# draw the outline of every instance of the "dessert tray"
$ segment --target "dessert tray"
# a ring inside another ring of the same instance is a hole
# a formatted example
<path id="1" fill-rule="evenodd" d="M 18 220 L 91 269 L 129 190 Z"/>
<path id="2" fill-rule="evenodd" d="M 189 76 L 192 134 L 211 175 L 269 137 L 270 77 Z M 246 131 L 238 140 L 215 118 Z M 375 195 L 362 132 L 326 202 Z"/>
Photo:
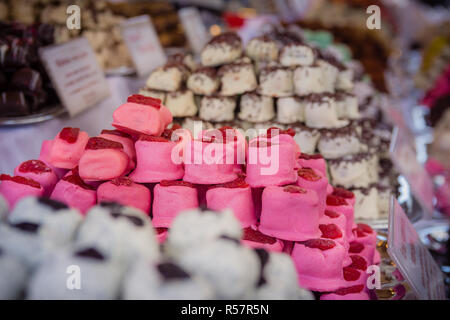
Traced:
<path id="1" fill-rule="evenodd" d="M 16 117 L 6 117 L 0 118 L 0 126 L 13 126 L 31 124 L 43 122 L 57 117 L 65 113 L 66 111 L 62 105 L 58 104 L 52 106 L 46 107 L 36 113 L 24 116 Z"/>

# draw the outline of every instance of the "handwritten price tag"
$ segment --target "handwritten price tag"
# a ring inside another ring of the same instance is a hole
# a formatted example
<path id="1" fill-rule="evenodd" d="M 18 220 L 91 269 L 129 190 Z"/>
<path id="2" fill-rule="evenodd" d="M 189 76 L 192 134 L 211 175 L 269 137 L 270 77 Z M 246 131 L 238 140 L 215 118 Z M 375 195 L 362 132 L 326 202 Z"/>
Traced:
<path id="1" fill-rule="evenodd" d="M 140 77 L 148 75 L 155 67 L 162 65 L 166 62 L 166 57 L 154 27 L 149 16 L 143 15 L 144 16 L 139 16 L 128 19 L 122 23 L 121 28 L 122 35 L 125 43 L 126 44 L 131 56 L 137 72 Z"/>
<path id="2" fill-rule="evenodd" d="M 109 86 L 100 67 L 97 62 L 95 54 L 87 39 L 83 38 L 79 38 L 63 44 L 40 48 L 39 52 L 41 59 L 64 106 L 68 111 L 71 117 L 96 104 L 110 95 Z"/>

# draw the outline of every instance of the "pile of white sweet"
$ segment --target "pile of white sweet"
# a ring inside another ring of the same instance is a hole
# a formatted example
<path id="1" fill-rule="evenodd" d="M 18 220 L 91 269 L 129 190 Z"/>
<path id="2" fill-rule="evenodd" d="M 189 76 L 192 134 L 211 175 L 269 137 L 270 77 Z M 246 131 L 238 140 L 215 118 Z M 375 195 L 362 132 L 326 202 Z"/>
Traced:
<path id="1" fill-rule="evenodd" d="M 45 198 L 25 198 L 18 203 L 11 212 L 7 213 L 5 200 L 0 197 L 0 299 L 206 299 L 314 299 L 310 292 L 299 287 L 295 267 L 288 254 L 269 252 L 262 249 L 251 249 L 241 245 L 242 228 L 231 211 L 216 212 L 196 210 L 181 213 L 174 221 L 164 246 L 160 247 L 150 217 L 140 210 L 111 203 L 104 203 L 91 208 L 84 218 L 76 209 L 71 209 L 61 203 Z"/>
<path id="2" fill-rule="evenodd" d="M 243 129 L 292 128 L 296 131 L 295 139 L 304 154 L 320 153 L 328 162 L 330 184 L 353 190 L 356 195 L 355 218 L 360 219 L 376 219 L 388 215 L 389 197 L 393 193 L 397 175 L 392 169 L 388 153 L 392 128 L 380 122 L 380 111 L 375 90 L 365 82 L 353 80 L 354 70 L 340 62 L 337 58 L 304 42 L 298 30 L 275 31 L 249 41 L 244 50 L 240 37 L 233 33 L 222 34 L 212 39 L 205 47 L 201 54 L 201 66 L 196 65 L 191 56 L 179 54 L 169 57 L 167 64 L 158 68 L 149 76 L 145 88 L 141 89 L 141 94 L 161 99 L 176 119 L 178 116 L 183 127 L 193 130 L 195 121 L 201 121 L 203 129 L 219 128 L 225 125 Z"/>

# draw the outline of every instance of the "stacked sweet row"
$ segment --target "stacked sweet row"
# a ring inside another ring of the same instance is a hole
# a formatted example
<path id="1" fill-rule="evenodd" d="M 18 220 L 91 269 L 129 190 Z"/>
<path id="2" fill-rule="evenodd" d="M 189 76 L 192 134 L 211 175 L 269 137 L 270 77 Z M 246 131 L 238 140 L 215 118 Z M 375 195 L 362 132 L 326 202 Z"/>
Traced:
<path id="1" fill-rule="evenodd" d="M 219 128 L 225 125 L 241 129 L 293 128 L 295 133 L 294 139 L 305 153 L 321 153 L 329 162 L 329 178 L 333 184 L 354 190 L 357 195 L 356 216 L 361 219 L 376 219 L 387 215 L 389 198 L 395 184 L 396 175 L 389 167 L 388 149 L 391 136 L 391 127 L 379 122 L 380 115 L 374 90 L 364 82 L 353 84 L 353 70 L 347 67 L 332 56 L 304 42 L 300 34 L 291 30 L 271 33 L 251 40 L 243 50 L 240 37 L 233 33 L 225 33 L 213 38 L 205 47 L 201 55 L 202 65 L 197 67 L 189 56 L 170 57 L 167 64 L 155 70 L 147 80 L 146 88 L 141 89 L 141 94 L 162 99 L 175 117 L 181 117 L 179 124 L 193 132 L 196 121 L 200 121 L 204 128 Z M 361 111 L 360 104 L 366 107 Z"/>
<path id="2" fill-rule="evenodd" d="M 98 251 L 92 252 L 92 241 L 107 251 L 117 246 L 127 252 L 127 247 L 119 244 L 121 237 L 111 242 L 102 235 L 106 227 L 105 216 L 111 221 L 123 217 L 140 227 L 145 222 L 115 207 L 108 212 L 96 214 L 95 203 L 114 202 L 139 209 L 142 215 L 149 215 L 161 241 L 169 234 L 168 241 L 169 254 L 188 271 L 220 282 L 215 289 L 218 297 L 243 298 L 256 277 L 243 277 L 232 285 L 239 292 L 228 293 L 231 281 L 210 271 L 213 266 L 203 261 L 212 257 L 205 252 L 229 252 L 224 243 L 199 240 L 207 248 L 190 251 L 189 237 L 197 238 L 197 229 L 182 226 L 200 226 L 205 229 L 205 237 L 215 237 L 216 224 L 203 214 L 198 214 L 206 223 L 197 222 L 195 214 L 183 216 L 180 212 L 203 206 L 217 211 L 231 210 L 238 221 L 238 227 L 224 227 L 225 235 L 240 238 L 243 231 L 243 245 L 291 254 L 300 286 L 322 293 L 322 299 L 368 298 L 366 267 L 379 262 L 376 248 L 376 233 L 366 225 L 354 223 L 355 195 L 348 190 L 331 187 L 326 177 L 326 163 L 322 157 L 304 155 L 295 141 L 292 130 L 269 129 L 248 142 L 240 132 L 229 127 L 201 132 L 199 139 L 193 139 L 189 132 L 176 126 L 166 129 L 173 119 L 170 113 L 158 100 L 134 94 L 113 113 L 113 125 L 118 130 L 104 130 L 100 136 L 89 138 L 86 133 L 74 128 L 65 128 L 51 141 L 44 141 L 40 159 L 26 161 L 17 167 L 14 176 L 0 175 L 0 191 L 13 211 L 7 218 L 9 225 L 4 228 L 13 234 L 40 230 L 35 221 L 21 221 L 16 227 L 14 217 L 18 201 L 27 196 L 48 196 L 86 214 L 85 224 L 95 229 L 86 232 L 88 245 L 80 255 L 99 256 Z M 1 244 L 14 254 L 19 246 L 14 244 L 15 237 L 11 235 L 0 239 Z M 145 245 L 145 239 L 140 243 L 137 238 L 130 237 L 136 247 Z M 243 265 L 254 263 L 255 259 L 242 257 Z M 227 275 L 226 263 L 216 266 Z M 17 209 L 20 213 L 29 214 L 29 210 Z M 41 248 L 34 248 L 35 255 L 41 252 Z M 62 223 L 55 232 L 64 230 Z M 176 228 L 178 215 L 180 228 Z M 205 221 L 211 221 L 210 228 Z M 79 234 L 76 239 L 84 238 Z"/>

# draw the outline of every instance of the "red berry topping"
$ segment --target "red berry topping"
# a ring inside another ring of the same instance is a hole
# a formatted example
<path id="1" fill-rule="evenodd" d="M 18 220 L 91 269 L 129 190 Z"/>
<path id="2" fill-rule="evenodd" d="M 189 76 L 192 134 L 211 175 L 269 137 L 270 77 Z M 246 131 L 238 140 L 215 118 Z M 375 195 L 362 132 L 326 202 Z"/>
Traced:
<path id="1" fill-rule="evenodd" d="M 333 219 L 336 218 L 338 218 L 340 216 L 339 213 L 338 213 L 334 211 L 329 210 L 325 210 L 325 215 Z"/>
<path id="2" fill-rule="evenodd" d="M 133 182 L 130 177 L 122 176 L 124 177 L 119 177 L 112 180 L 111 183 L 117 186 L 130 186 L 134 183 Z"/>
<path id="3" fill-rule="evenodd" d="M 133 94 L 135 95 L 132 95 L 127 98 L 127 102 L 141 104 L 146 105 L 159 109 L 161 105 L 161 100 L 159 99 L 148 97 L 141 95 L 137 94 Z"/>
<path id="4" fill-rule="evenodd" d="M 40 189 L 41 187 L 40 183 L 37 182 L 29 178 L 24 177 L 20 176 L 12 176 L 5 174 L 1 174 L 0 177 L 0 181 L 11 181 L 16 183 L 30 186 L 35 188 Z"/>
<path id="5" fill-rule="evenodd" d="M 101 134 L 105 134 L 114 135 L 131 139 L 133 137 L 127 133 L 117 130 L 107 130 L 105 129 L 101 131 Z"/>
<path id="6" fill-rule="evenodd" d="M 139 137 L 140 142 L 141 141 L 158 142 L 168 142 L 171 141 L 163 137 L 152 136 L 150 135 L 141 134 Z"/>
<path id="7" fill-rule="evenodd" d="M 66 181 L 73 184 L 77 185 L 84 189 L 89 190 L 94 190 L 96 189 L 87 184 L 83 181 L 79 175 L 78 171 L 78 167 L 75 168 L 71 170 L 71 174 L 62 178 L 62 180 Z"/>
<path id="8" fill-rule="evenodd" d="M 351 267 L 344 267 L 343 270 L 344 279 L 347 281 L 354 281 L 358 280 L 360 276 L 360 272 L 357 270 Z"/>
<path id="9" fill-rule="evenodd" d="M 359 223 L 361 224 L 357 224 L 357 228 L 353 229 L 353 232 L 356 232 L 357 236 L 360 237 L 364 237 L 369 234 L 371 234 L 373 233 L 373 229 L 369 226 L 365 224 Z"/>
<path id="10" fill-rule="evenodd" d="M 220 184 L 214 185 L 209 188 L 246 188 L 250 186 L 245 182 L 245 177 L 240 177 L 235 180 L 231 182 Z"/>
<path id="11" fill-rule="evenodd" d="M 304 194 L 308 192 L 304 189 L 298 186 L 294 185 L 287 185 L 289 186 L 285 186 L 283 189 L 284 192 L 295 193 L 297 193 Z"/>
<path id="12" fill-rule="evenodd" d="M 319 249 L 323 251 L 331 249 L 335 247 L 336 245 L 334 241 L 333 240 L 321 239 L 312 239 L 300 242 L 298 243 L 303 244 L 303 245 L 310 248 L 315 248 Z"/>
<path id="13" fill-rule="evenodd" d="M 335 291 L 334 293 L 340 295 L 345 295 L 355 293 L 359 293 L 364 289 L 364 285 L 357 285 L 353 286 L 345 288 L 341 288 Z"/>
<path id="14" fill-rule="evenodd" d="M 326 200 L 326 204 L 330 206 L 339 206 L 348 205 L 348 204 L 344 198 L 339 197 L 331 195 L 328 195 Z"/>
<path id="15" fill-rule="evenodd" d="M 315 173 L 313 169 L 309 168 L 303 168 L 298 170 L 298 176 L 308 181 L 317 181 L 321 179 L 321 177 Z"/>
<path id="16" fill-rule="evenodd" d="M 110 149 L 123 149 L 123 145 L 121 143 L 114 141 L 109 140 L 99 137 L 93 137 L 89 139 L 85 149 L 88 150 Z"/>
<path id="17" fill-rule="evenodd" d="M 53 170 L 42 161 L 40 160 L 29 160 L 24 162 L 19 166 L 19 171 L 25 173 L 29 172 L 39 174 L 43 173 L 50 172 Z"/>
<path id="18" fill-rule="evenodd" d="M 286 130 L 282 130 L 276 127 L 272 127 L 268 129 L 267 130 L 267 138 L 270 138 L 278 135 L 285 134 L 289 135 L 293 137 L 295 136 L 295 130 L 291 128 L 289 128 Z"/>
<path id="19" fill-rule="evenodd" d="M 367 262 L 362 256 L 356 255 L 350 255 L 351 261 L 352 259 L 352 263 L 349 267 L 360 270 L 365 271 L 367 268 Z"/>
<path id="20" fill-rule="evenodd" d="M 319 227 L 322 233 L 322 237 L 324 238 L 331 239 L 336 239 L 342 237 L 342 233 L 338 226 L 334 224 L 320 224 Z"/>
<path id="21" fill-rule="evenodd" d="M 349 253 L 360 253 L 364 249 L 364 245 L 360 243 L 356 242 L 351 242 L 349 248 Z"/>
<path id="22" fill-rule="evenodd" d="M 334 187 L 332 194 L 333 195 L 343 198 L 347 199 L 351 199 L 354 198 L 354 193 L 348 190 L 342 188 Z"/>
<path id="23" fill-rule="evenodd" d="M 80 130 L 81 129 L 77 128 L 65 127 L 67 128 L 63 128 L 59 134 L 59 138 L 71 144 L 75 143 L 77 140 Z"/>
<path id="24" fill-rule="evenodd" d="M 243 240 L 245 240 L 266 244 L 273 244 L 276 242 L 276 238 L 265 235 L 262 233 L 249 227 L 243 230 Z"/>
<path id="25" fill-rule="evenodd" d="M 158 227 L 157 229 L 156 227 L 156 232 L 158 235 L 163 233 L 169 230 L 167 229 L 169 228 Z"/>
<path id="26" fill-rule="evenodd" d="M 217 129 L 209 130 L 203 133 L 202 138 L 202 142 L 209 143 L 215 142 L 216 143 L 225 143 L 236 142 L 238 137 L 237 136 L 235 131 L 232 127 L 228 126 L 224 126 L 219 129 Z"/>
<path id="27" fill-rule="evenodd" d="M 320 154 L 311 154 L 301 153 L 300 158 L 301 159 L 307 160 L 318 159 L 323 159 L 322 155 Z"/>
<path id="28" fill-rule="evenodd" d="M 164 187 L 175 186 L 182 186 L 186 187 L 195 188 L 194 184 L 185 181 L 175 180 L 162 180 L 160 183 L 160 185 Z"/>

